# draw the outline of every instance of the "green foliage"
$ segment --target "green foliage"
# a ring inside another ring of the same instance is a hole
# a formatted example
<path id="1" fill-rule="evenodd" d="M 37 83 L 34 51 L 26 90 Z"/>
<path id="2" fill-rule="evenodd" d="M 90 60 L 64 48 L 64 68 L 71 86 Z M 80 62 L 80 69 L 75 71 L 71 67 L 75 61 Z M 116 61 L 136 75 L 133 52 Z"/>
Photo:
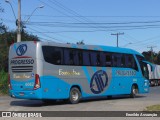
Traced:
<path id="1" fill-rule="evenodd" d="M 6 26 L 1 23 L 0 24 L 0 34 L 5 33 L 6 29 Z"/>
<path id="2" fill-rule="evenodd" d="M 160 111 L 160 104 L 158 105 L 154 105 L 146 107 L 146 110 L 144 111 Z"/>
<path id="3" fill-rule="evenodd" d="M 1 70 L 0 73 L 0 95 L 7 94 L 8 92 L 8 74 L 3 70 Z"/>
<path id="4" fill-rule="evenodd" d="M 148 61 L 152 63 L 160 65 L 160 52 L 157 53 L 150 51 L 146 52 L 144 52 L 142 53 L 146 59 Z"/>
<path id="5" fill-rule="evenodd" d="M 3 69 L 6 71 L 7 71 L 8 67 L 8 57 L 9 47 L 12 43 L 16 42 L 17 34 L 17 32 L 15 31 L 8 31 L 7 27 L 1 23 L 0 24 L 0 70 Z M 38 37 L 34 35 L 28 33 L 23 30 L 22 33 L 22 41 L 35 41 L 33 40 L 39 41 Z"/>

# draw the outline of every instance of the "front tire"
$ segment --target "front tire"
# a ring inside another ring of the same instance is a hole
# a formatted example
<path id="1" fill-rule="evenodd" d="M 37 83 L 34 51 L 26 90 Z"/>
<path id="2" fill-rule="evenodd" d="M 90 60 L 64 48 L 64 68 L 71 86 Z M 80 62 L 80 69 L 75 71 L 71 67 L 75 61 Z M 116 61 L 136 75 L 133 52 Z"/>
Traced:
<path id="1" fill-rule="evenodd" d="M 81 92 L 80 91 L 77 87 L 73 87 L 73 89 L 72 87 L 70 91 L 69 102 L 72 104 L 77 104 L 80 100 L 81 96 Z"/>
<path id="2" fill-rule="evenodd" d="M 131 93 L 130 96 L 131 98 L 135 98 L 137 93 L 138 93 L 138 90 L 136 86 L 134 84 L 131 89 Z"/>

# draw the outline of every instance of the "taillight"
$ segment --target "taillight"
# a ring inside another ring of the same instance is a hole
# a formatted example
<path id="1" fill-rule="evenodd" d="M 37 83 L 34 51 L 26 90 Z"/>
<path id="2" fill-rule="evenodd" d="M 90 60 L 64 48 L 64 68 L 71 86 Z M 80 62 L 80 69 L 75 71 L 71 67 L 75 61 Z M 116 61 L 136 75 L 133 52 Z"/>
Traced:
<path id="1" fill-rule="evenodd" d="M 8 85 L 9 89 L 13 89 L 12 88 L 10 80 L 10 74 L 8 74 Z"/>
<path id="2" fill-rule="evenodd" d="M 35 90 L 39 88 L 40 88 L 40 79 L 38 74 L 35 74 L 35 83 L 34 88 Z"/>

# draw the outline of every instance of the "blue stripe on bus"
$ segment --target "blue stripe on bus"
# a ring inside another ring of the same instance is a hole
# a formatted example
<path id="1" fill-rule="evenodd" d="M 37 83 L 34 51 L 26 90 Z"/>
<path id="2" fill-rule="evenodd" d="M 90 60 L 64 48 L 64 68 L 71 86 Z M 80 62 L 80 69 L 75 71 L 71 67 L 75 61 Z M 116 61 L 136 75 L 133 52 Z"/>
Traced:
<path id="1" fill-rule="evenodd" d="M 77 45 L 76 44 L 72 44 L 72 48 L 77 48 Z"/>
<path id="2" fill-rule="evenodd" d="M 96 72 L 97 71 L 96 67 L 92 67 L 93 71 Z"/>
<path id="3" fill-rule="evenodd" d="M 108 69 L 106 67 L 102 67 L 102 70 L 105 71 Z"/>
<path id="4" fill-rule="evenodd" d="M 15 52 L 17 48 L 16 45 L 17 44 L 14 44 L 14 48 Z"/>
<path id="5" fill-rule="evenodd" d="M 82 68 L 87 79 L 89 84 L 90 84 L 91 78 L 87 69 L 87 67 L 83 66 L 82 67 Z"/>

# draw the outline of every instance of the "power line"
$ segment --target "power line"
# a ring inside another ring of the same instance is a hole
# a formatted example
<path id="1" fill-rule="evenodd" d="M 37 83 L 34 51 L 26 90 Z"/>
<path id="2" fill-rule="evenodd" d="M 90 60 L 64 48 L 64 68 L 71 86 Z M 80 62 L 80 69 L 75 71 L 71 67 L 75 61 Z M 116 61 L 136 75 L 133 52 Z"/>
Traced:
<path id="1" fill-rule="evenodd" d="M 47 0 L 49 1 L 55 5 L 56 5 L 61 8 L 66 12 L 66 11 L 71 14 L 75 16 L 77 18 L 79 18 L 84 21 L 89 21 L 87 19 L 76 12 L 75 11 L 68 8 L 59 2 L 55 0 L 51 1 L 52 0 Z M 71 17 L 68 15 L 67 15 L 67 16 Z"/>
<path id="2" fill-rule="evenodd" d="M 70 36 L 55 34 L 58 36 L 65 38 L 72 39 L 73 41 L 73 39 L 77 41 L 80 41 L 75 39 L 77 38 L 70 37 Z M 38 32 L 41 33 L 45 33 L 49 34 L 51 32 L 45 29 L 40 27 L 35 27 L 38 29 L 40 29 L 45 31 L 47 32 Z M 67 42 L 69 41 L 65 41 L 63 42 Z M 36 33 L 38 33 L 37 31 Z M 32 33 L 33 33 L 33 32 L 32 31 Z"/>
<path id="3" fill-rule="evenodd" d="M 66 41 L 60 40 L 58 39 L 50 36 L 44 33 L 40 33 L 47 37 L 59 42 L 63 42 L 64 43 Z M 40 32 L 32 28 L 28 27 L 30 29 L 36 32 Z"/>
<path id="4" fill-rule="evenodd" d="M 68 16 L 70 15 L 66 16 L 54 15 L 33 15 L 36 17 L 42 17 L 40 16 L 47 17 L 54 17 L 55 19 L 55 17 L 59 18 L 63 18 L 66 17 L 64 18 L 69 17 L 79 17 L 92 18 L 106 18 L 104 17 L 109 18 L 111 17 L 112 18 L 156 18 L 160 17 L 160 16 L 102 16 L 104 15 L 100 16 L 98 16 L 94 15 L 96 16 L 88 15 L 83 16 L 81 15 L 72 15 Z M 23 16 L 28 16 L 24 14 L 23 14 Z"/>
<path id="5" fill-rule="evenodd" d="M 72 18 L 70 17 L 65 13 L 57 9 L 46 3 L 41 0 L 37 0 L 41 2 L 52 9 L 55 10 L 63 15 L 64 15 L 79 22 L 82 22 L 76 18 Z"/>
<path id="6" fill-rule="evenodd" d="M 82 22 L 78 23 L 73 23 L 75 22 L 70 23 L 64 22 L 58 22 L 44 21 L 46 22 L 42 21 L 44 22 L 35 21 L 33 22 L 29 22 L 33 24 L 34 23 L 42 23 L 40 24 L 44 23 L 42 24 L 46 23 L 50 23 L 63 24 L 76 24 L 77 25 L 78 24 L 83 25 L 81 24 L 87 25 L 85 24 L 92 24 L 90 25 L 94 24 L 92 25 L 96 24 L 100 25 L 104 25 L 108 24 L 106 25 L 110 24 L 108 25 L 113 24 L 142 24 L 155 23 L 160 23 L 160 21 L 138 21 L 134 22 L 136 21 L 132 22 L 134 21 L 124 22 L 88 22 L 90 23 L 86 22 L 88 23 L 83 22 L 83 24 Z"/>
<path id="7" fill-rule="evenodd" d="M 48 0 L 54 4 L 60 7 L 60 8 L 62 8 L 63 10 L 68 11 L 68 13 L 72 14 L 72 15 L 78 16 L 79 19 L 81 19 L 82 21 L 81 23 L 83 23 L 84 21 L 88 23 L 93 22 L 85 17 L 84 17 L 73 10 L 72 10 L 64 6 L 63 4 L 60 3 L 61 3 L 55 0 L 54 1 Z M 88 26 L 92 27 L 91 26 L 95 26 L 95 24 L 91 25 L 88 24 Z M 98 26 L 95 27 L 94 28 L 96 28 L 97 30 Z M 80 16 L 80 17 L 79 16 Z"/>
<path id="8" fill-rule="evenodd" d="M 78 30 L 70 31 L 72 30 L 64 31 L 65 30 L 61 31 L 51 31 L 47 32 L 45 31 L 37 32 L 33 32 L 36 33 L 71 33 L 84 32 L 107 32 L 111 31 L 109 32 L 113 31 L 117 31 L 124 30 L 122 31 L 131 30 L 135 30 L 148 29 L 159 29 L 160 27 L 144 27 L 142 28 L 127 28 L 123 29 L 125 28 L 117 29 L 111 29 L 105 30 L 107 29 L 95 30 Z M 134 44 L 136 44 L 135 42 Z"/>
<path id="9" fill-rule="evenodd" d="M 160 27 L 160 25 L 153 24 L 149 25 L 139 25 L 125 26 L 95 26 L 81 25 L 67 24 L 47 24 L 49 23 L 41 24 L 38 23 L 34 24 L 27 24 L 30 25 L 39 26 L 43 26 L 47 27 L 45 26 L 52 27 L 57 27 L 72 28 L 101 28 L 99 29 L 103 28 L 107 29 L 108 28 L 112 28 L 110 29 L 117 28 L 136 28 L 151 27 Z"/>
<path id="10" fill-rule="evenodd" d="M 160 38 L 160 35 L 156 36 L 151 38 L 149 38 L 145 40 L 138 41 L 134 43 L 131 44 L 137 44 L 142 45 L 140 43 L 146 42 L 157 38 Z M 152 42 L 153 42 L 153 41 L 152 40 Z M 149 41 L 149 43 L 150 43 L 150 42 Z"/>

